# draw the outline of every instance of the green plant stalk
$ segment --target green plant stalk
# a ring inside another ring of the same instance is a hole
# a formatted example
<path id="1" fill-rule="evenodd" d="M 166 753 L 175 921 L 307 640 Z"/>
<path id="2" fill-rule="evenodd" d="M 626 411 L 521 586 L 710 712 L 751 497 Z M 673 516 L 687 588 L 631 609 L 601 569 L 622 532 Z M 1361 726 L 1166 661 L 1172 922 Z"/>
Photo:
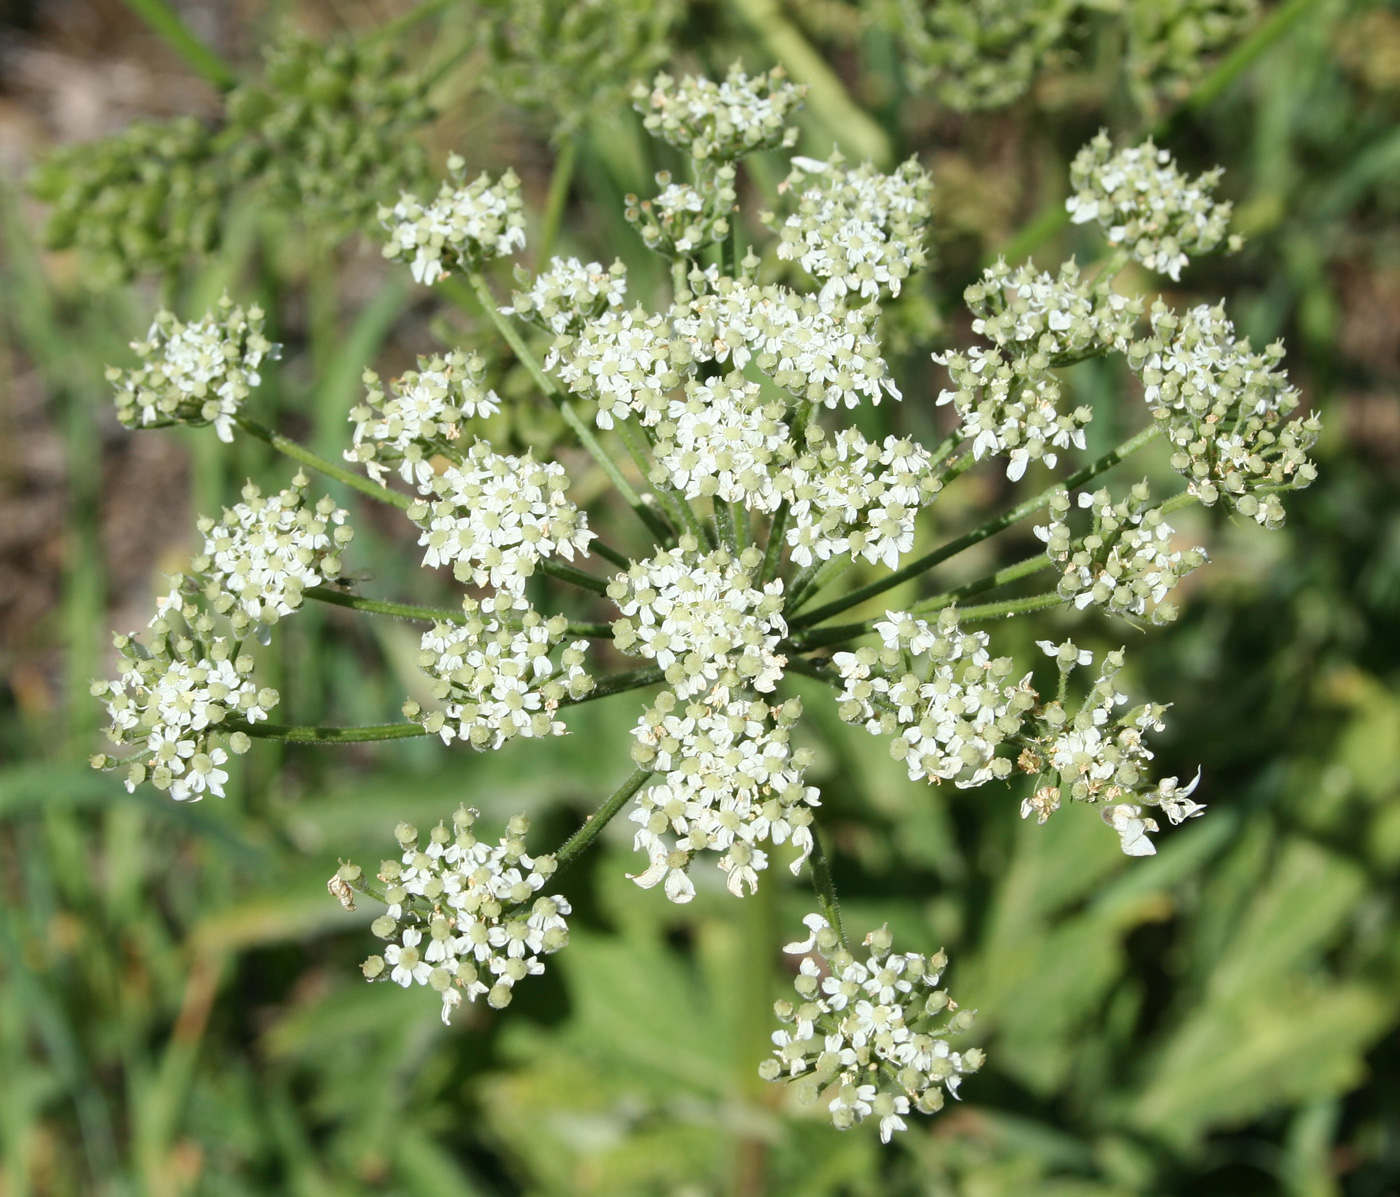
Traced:
<path id="1" fill-rule="evenodd" d="M 601 596 L 606 596 L 608 584 L 605 580 L 581 570 L 546 558 L 542 558 L 536 562 L 536 568 L 543 574 L 593 592 Z"/>
<path id="2" fill-rule="evenodd" d="M 589 543 L 589 553 L 595 554 L 619 568 L 626 569 L 630 566 L 631 560 L 626 555 L 595 539 Z"/>
<path id="3" fill-rule="evenodd" d="M 664 539 L 671 533 L 664 521 L 645 503 L 598 441 L 596 437 L 552 379 L 546 374 L 517 331 L 499 310 L 486 279 L 478 270 L 468 273 L 468 281 L 481 307 L 540 389 L 556 406 L 583 446 L 638 516 L 658 538 Z"/>
<path id="4" fill-rule="evenodd" d="M 635 417 L 630 416 L 625 420 L 615 421 L 615 429 L 643 479 L 650 480 L 651 466 L 649 455 L 651 444 L 645 429 L 636 421 Z M 685 497 L 672 488 L 663 485 L 654 487 L 654 492 L 664 514 L 674 528 L 686 527 L 699 538 L 701 534 L 699 522 Z M 676 536 L 674 531 L 661 542 L 668 547 L 675 543 Z"/>
<path id="5" fill-rule="evenodd" d="M 960 426 L 951 432 L 935 446 L 930 455 L 930 466 L 936 466 L 942 463 L 958 446 L 965 439 Z"/>
<path id="6" fill-rule="evenodd" d="M 723 543 L 733 555 L 737 556 L 739 549 L 733 511 L 729 503 L 716 497 L 713 503 L 714 516 L 716 528 Z"/>
<path id="7" fill-rule="evenodd" d="M 824 915 L 831 926 L 837 933 L 841 945 L 850 950 L 840 913 L 839 904 L 828 860 L 823 847 L 821 833 L 814 823 L 811 828 L 813 845 L 809 858 L 812 883 Z"/>
<path id="8" fill-rule="evenodd" d="M 774 59 L 785 66 L 795 81 L 808 85 L 807 105 L 825 124 L 840 146 L 856 160 L 870 159 L 878 168 L 885 169 L 892 163 L 893 149 L 886 133 L 851 97 L 841 81 L 796 25 L 786 18 L 776 0 L 732 0 L 733 6 L 743 20 L 754 29 Z"/>
<path id="9" fill-rule="evenodd" d="M 958 613 L 960 623 L 965 623 L 1016 616 L 1053 606 L 1065 601 L 1056 591 L 1030 596 L 963 608 Z M 793 637 L 790 643 L 796 650 L 801 651 L 842 643 L 873 632 L 878 620 L 872 620 L 815 628 Z M 919 613 L 917 608 L 910 613 Z"/>
<path id="10" fill-rule="evenodd" d="M 785 499 L 778 509 L 771 524 L 765 548 L 765 556 L 758 579 L 760 587 L 776 575 L 780 566 L 783 549 L 783 542 L 790 514 L 790 503 Z M 802 399 L 796 405 L 791 425 L 793 442 L 799 446 L 805 443 L 805 435 L 814 411 L 814 402 Z"/>
<path id="11" fill-rule="evenodd" d="M 323 744 L 370 742 L 418 737 L 429 734 L 420 724 L 403 722 L 388 724 L 345 727 L 325 727 L 309 725 L 286 725 L 267 723 L 248 724 L 232 719 L 222 730 L 243 732 L 251 738 L 281 742 Z M 656 667 L 647 667 L 622 673 L 603 679 L 588 694 L 576 699 L 565 699 L 559 706 L 575 706 L 659 683 L 664 680 L 664 671 Z"/>
<path id="12" fill-rule="evenodd" d="M 790 654 L 787 661 L 786 669 L 791 672 L 796 672 L 820 681 L 839 690 L 843 685 L 842 678 L 821 658 L 812 659 Z M 794 654 L 800 650 L 797 646 L 789 643 L 779 647 L 793 648 Z"/>
<path id="13" fill-rule="evenodd" d="M 799 593 L 795 593 L 792 600 L 794 609 L 798 609 L 809 600 L 813 598 L 853 566 L 854 560 L 850 555 L 842 554 L 828 560 L 808 578 Z"/>
<path id="14" fill-rule="evenodd" d="M 420 737 L 428 734 L 425 728 L 417 723 L 400 723 L 343 727 L 326 727 L 310 725 L 287 725 L 267 723 L 229 725 L 231 730 L 242 731 L 251 738 L 290 743 L 333 744 L 382 741 Z"/>
<path id="15" fill-rule="evenodd" d="M 163 0 L 125 0 L 126 6 L 139 17 L 203 78 L 225 92 L 238 84 L 238 75 L 219 55 L 192 32 L 175 11 Z"/>
<path id="16" fill-rule="evenodd" d="M 302 591 L 304 597 L 353 610 L 424 622 L 443 622 L 459 624 L 466 621 L 462 609 L 443 608 L 373 599 L 319 586 Z M 570 622 L 566 635 L 599 638 L 611 638 L 613 633 L 610 623 L 576 623 Z"/>
<path id="17" fill-rule="evenodd" d="M 731 510 L 731 522 L 735 531 L 735 537 L 737 548 L 741 551 L 748 547 L 752 542 L 750 519 L 748 510 L 740 501 L 730 504 Z"/>
<path id="18" fill-rule="evenodd" d="M 1009 618 L 1060 605 L 1067 601 L 1057 592 L 1048 592 L 1020 598 L 962 608 L 959 612 L 959 621 L 964 624 L 996 619 Z"/>
<path id="19" fill-rule="evenodd" d="M 1160 435 L 1160 427 L 1155 422 L 1101 457 L 1002 515 L 947 543 L 888 576 L 794 619 L 790 625 L 795 631 L 817 624 L 919 575 L 1047 506 L 1055 494 L 1074 489 L 1116 465 Z"/>
<path id="20" fill-rule="evenodd" d="M 424 2 L 380 26 L 361 39 L 361 45 L 373 46 L 392 41 L 413 28 L 454 6 L 458 0 L 426 0 Z"/>
<path id="21" fill-rule="evenodd" d="M 955 589 L 918 602 L 910 608 L 910 613 L 920 615 L 935 612 L 956 604 L 963 599 L 979 593 L 998 588 L 1011 582 L 1052 568 L 1055 563 L 1042 553 L 996 571 Z"/>
<path id="22" fill-rule="evenodd" d="M 570 138 L 559 147 L 549 184 L 542 218 L 538 254 L 538 261 L 541 267 L 548 261 L 557 240 L 574 175 L 578 156 L 578 138 Z"/>
<path id="23" fill-rule="evenodd" d="M 1316 6 L 1318 0 L 1287 0 L 1278 7 L 1248 35 L 1228 52 L 1209 73 L 1200 80 L 1185 101 L 1183 107 L 1194 113 L 1199 112 L 1215 101 L 1237 77 L 1250 67 L 1277 41 L 1286 34 L 1309 9 Z"/>
<path id="24" fill-rule="evenodd" d="M 777 573 L 780 566 L 786 527 L 790 514 L 790 505 L 785 499 L 778 509 L 771 523 L 768 539 L 765 548 L 765 554 L 758 578 L 758 588 L 760 588 Z"/>
<path id="25" fill-rule="evenodd" d="M 241 429 L 294 460 L 340 482 L 364 495 L 405 511 L 415 501 L 411 497 L 389 489 L 340 466 L 292 440 L 246 417 L 240 416 L 235 419 Z"/>
<path id="26" fill-rule="evenodd" d="M 596 840 L 606 826 L 644 785 L 652 775 L 652 770 L 639 768 L 574 832 L 554 854 L 558 866 L 562 869 L 570 864 Z"/>

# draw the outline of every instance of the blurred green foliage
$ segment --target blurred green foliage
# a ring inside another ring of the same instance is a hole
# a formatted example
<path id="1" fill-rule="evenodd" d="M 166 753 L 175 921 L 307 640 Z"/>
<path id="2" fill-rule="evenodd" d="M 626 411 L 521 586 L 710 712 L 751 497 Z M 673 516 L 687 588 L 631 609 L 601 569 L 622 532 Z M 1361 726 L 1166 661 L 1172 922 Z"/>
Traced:
<path id="1" fill-rule="evenodd" d="M 84 267 L 33 250 L 34 214 L 4 191 L 2 402 L 28 377 L 66 456 L 63 601 L 7 655 L 0 740 L 0 1194 L 810 1195 L 849 1194 L 1088 1197 L 1153 1194 L 1379 1197 L 1400 1190 L 1400 332 L 1400 15 L 1392 8 L 1322 0 L 1284 5 L 1290 20 L 1226 81 L 1172 111 L 1170 148 L 1197 168 L 1222 163 L 1248 247 L 1187 277 L 1193 295 L 1224 297 L 1257 344 L 1284 335 L 1290 371 L 1327 422 L 1317 485 L 1291 499 L 1283 533 L 1223 525 L 1178 625 L 1130 644 L 1134 688 L 1175 705 L 1163 772 L 1203 770 L 1210 809 L 1146 861 L 1124 859 L 1090 812 L 1071 810 L 1042 828 L 1016 819 L 1016 801 L 909 783 L 878 742 L 831 719 L 821 727 L 823 815 L 851 925 L 888 923 L 909 950 L 949 949 L 953 990 L 978 1013 L 990 1060 L 961 1103 L 881 1150 L 871 1127 L 846 1134 L 776 1105 L 755 1074 L 785 966 L 778 952 L 810 902 L 795 883 L 742 903 L 705 888 L 686 909 L 630 886 L 624 831 L 569 881 L 581 930 L 548 974 L 499 1019 L 477 1009 L 447 1030 L 424 995 L 358 981 L 370 910 L 346 915 L 323 889 L 340 856 L 375 859 L 399 819 L 428 825 L 466 799 L 496 822 L 525 807 L 547 841 L 563 835 L 624 772 L 628 700 L 584 708 L 568 739 L 478 757 L 407 743 L 344 755 L 260 745 L 227 800 L 181 807 L 86 770 L 97 718 L 84 682 L 106 668 L 102 640 L 118 593 L 98 509 L 114 497 L 102 474 L 118 440 L 101 374 L 155 306 L 142 289 L 92 290 Z M 814 85 L 803 148 L 856 137 L 931 160 L 940 184 L 940 264 L 891 314 L 908 401 L 895 417 L 922 431 L 933 421 L 927 349 L 961 332 L 960 290 L 1017 227 L 1046 263 L 1082 247 L 1055 217 L 1071 154 L 1102 122 L 1128 138 L 1158 114 L 1136 100 L 1118 23 L 1082 18 L 1073 55 L 1052 60 L 1013 109 L 954 118 L 912 85 L 888 32 L 807 2 L 784 11 L 742 1 L 686 8 L 670 36 L 674 64 L 714 70 L 741 54 L 752 68 L 778 57 Z M 226 285 L 265 304 L 289 350 L 262 413 L 334 453 L 366 363 L 397 371 L 414 353 L 472 336 L 471 314 L 426 316 L 359 254 L 306 244 L 295 208 L 308 190 L 290 140 L 310 136 L 295 99 L 320 76 L 274 64 L 248 106 L 267 187 L 226 208 L 203 124 L 176 123 L 50 160 L 86 180 L 50 237 L 120 263 L 152 255 L 182 308 L 198 311 Z M 312 611 L 285 626 L 278 679 L 290 719 L 358 722 L 389 718 L 415 682 L 408 631 Z M 532 186 L 563 247 L 606 260 L 629 240 L 621 201 L 662 165 L 628 113 L 578 110 L 565 145 L 577 171 Z M 514 90 L 554 37 L 593 48 L 615 10 L 539 5 L 441 78 L 434 140 L 455 145 L 514 112 L 482 97 Z M 248 443 L 229 461 L 209 439 L 189 436 L 195 509 L 212 511 L 246 475 L 281 486 L 287 469 Z M 365 516 L 354 558 L 389 581 L 414 568 L 402 536 Z M 463 30 L 453 14 L 404 27 L 411 54 L 449 61 Z M 1122 380 L 1087 363 L 1076 377 L 1106 439 Z M 122 171 L 141 176 L 131 215 L 111 216 L 102 189 Z M 503 417 L 502 438 L 550 440 L 537 417 Z M 1184 6 L 1139 4 L 1139 28 L 1166 28 Z M 493 167 L 531 150 L 526 124 Z M 999 649 L 1026 652 L 1030 635 L 1013 625 Z M 644 293 L 656 270 L 639 257 L 631 280 Z M 1123 629 L 1102 625 L 1087 638 L 1115 648 Z M 529 384 L 498 363 L 503 396 Z M 363 149 L 371 179 L 390 166 Z M 185 252 L 220 249 L 196 267 Z"/>

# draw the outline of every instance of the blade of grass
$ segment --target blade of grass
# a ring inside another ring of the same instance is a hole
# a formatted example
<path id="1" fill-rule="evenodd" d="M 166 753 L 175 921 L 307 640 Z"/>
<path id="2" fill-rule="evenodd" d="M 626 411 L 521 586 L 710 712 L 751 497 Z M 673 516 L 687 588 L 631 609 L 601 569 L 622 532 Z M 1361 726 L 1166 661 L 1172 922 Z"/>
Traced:
<path id="1" fill-rule="evenodd" d="M 163 0 L 125 0 L 126 6 L 138 16 L 202 77 L 224 92 L 231 89 L 239 82 L 238 74 L 211 48 L 191 31 L 176 12 Z"/>

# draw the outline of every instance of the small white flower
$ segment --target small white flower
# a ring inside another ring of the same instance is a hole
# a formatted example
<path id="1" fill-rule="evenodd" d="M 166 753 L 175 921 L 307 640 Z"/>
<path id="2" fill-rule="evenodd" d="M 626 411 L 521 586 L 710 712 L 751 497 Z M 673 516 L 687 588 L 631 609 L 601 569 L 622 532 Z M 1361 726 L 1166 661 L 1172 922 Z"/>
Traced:
<path id="1" fill-rule="evenodd" d="M 1123 852 L 1130 856 L 1145 856 L 1155 854 L 1156 848 L 1146 833 L 1158 831 L 1156 821 L 1143 815 L 1142 807 L 1134 804 L 1117 804 L 1104 807 L 1101 812 L 1104 821 L 1118 833 Z"/>

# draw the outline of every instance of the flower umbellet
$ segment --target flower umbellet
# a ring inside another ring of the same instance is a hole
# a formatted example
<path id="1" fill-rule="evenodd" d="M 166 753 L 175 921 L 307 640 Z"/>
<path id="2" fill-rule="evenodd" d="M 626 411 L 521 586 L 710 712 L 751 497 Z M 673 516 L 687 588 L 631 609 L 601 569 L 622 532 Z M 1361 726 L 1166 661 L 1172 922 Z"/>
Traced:
<path id="1" fill-rule="evenodd" d="M 569 904 L 554 880 L 621 813 L 632 826 L 636 884 L 684 904 L 711 878 L 741 898 L 772 882 L 774 862 L 812 873 L 820 911 L 808 918 L 796 988 L 761 1074 L 824 1106 L 838 1129 L 875 1118 L 884 1139 L 940 1106 L 983 1061 L 980 1049 L 951 1046 L 973 1021 L 940 987 L 944 956 L 894 952 L 886 929 L 869 933 L 860 959 L 847 944 L 820 834 L 823 804 L 802 739 L 803 703 L 787 690 L 794 672 L 826 684 L 840 717 L 884 741 L 913 779 L 971 789 L 1020 779 L 1022 816 L 1042 822 L 1070 803 L 1094 804 L 1128 856 L 1151 855 L 1159 828 L 1202 813 L 1194 780 L 1153 777 L 1150 739 L 1165 712 L 1120 690 L 1125 655 L 1044 639 L 1036 662 L 1016 662 L 981 623 L 1056 609 L 1159 623 L 1172 619 L 1176 583 L 1207 560 L 1166 519 L 1184 506 L 1221 504 L 1267 528 L 1283 521 L 1281 494 L 1313 480 L 1307 451 L 1318 432 L 1282 371 L 1279 346 L 1255 352 L 1217 307 L 1178 311 L 1116 290 L 1117 273 L 1130 258 L 1175 279 L 1191 257 L 1225 243 L 1228 209 L 1152 144 L 1115 152 L 1100 138 L 1076 161 L 1072 217 L 1102 224 L 1112 251 L 1100 262 L 1044 273 L 999 262 L 966 292 L 980 344 L 939 353 L 951 384 L 929 400 L 955 418 L 940 444 L 862 434 L 852 412 L 904 398 L 881 348 L 882 307 L 924 263 L 932 184 L 914 160 L 885 175 L 866 163 L 796 158 L 776 211 L 759 214 L 773 241 L 766 262 L 741 236 L 736 169 L 750 151 L 791 148 L 802 91 L 777 73 L 751 78 L 736 67 L 721 82 L 660 76 L 634 93 L 646 127 L 691 160 L 685 178 L 659 177 L 656 197 L 626 203 L 645 244 L 670 262 L 670 299 L 658 308 L 634 300 L 622 266 L 555 257 L 502 304 L 482 271 L 524 245 L 523 202 L 514 176 L 467 178 L 458 158 L 434 199 L 406 195 L 381 210 L 391 256 L 427 286 L 456 275 L 621 501 L 583 503 L 571 485 L 578 451 L 506 453 L 483 438 L 484 420 L 502 410 L 481 348 L 452 348 L 386 382 L 368 372 L 341 466 L 259 426 L 241 406 L 275 348 L 262 338 L 259 313 L 229 303 L 190 325 L 161 312 L 135 371 L 114 371 L 120 415 L 130 426 L 213 423 L 222 437 L 239 428 L 400 512 L 427 569 L 451 574 L 463 591 L 459 607 L 423 607 L 365 596 L 342 573 L 347 513 L 310 493 L 304 473 L 278 496 L 247 489 L 242 503 L 200 524 L 204 550 L 172 587 L 145 640 L 122 636 L 123 673 L 98 687 L 124 755 L 96 759 L 185 800 L 223 791 L 228 757 L 261 737 L 319 742 L 429 735 L 456 749 L 491 751 L 518 739 L 566 734 L 572 705 L 647 690 L 627 745 L 635 771 L 557 852 L 531 854 L 523 815 L 493 845 L 466 809 L 423 836 L 400 825 L 400 852 L 372 878 L 349 863 L 329 883 L 343 903 L 364 892 L 386 904 L 373 929 L 388 945 L 364 964 L 366 977 L 439 992 L 444 1016 L 480 997 L 498 1008 L 567 941 Z M 405 722 L 364 728 L 298 728 L 269 722 L 277 693 L 257 686 L 251 641 L 313 600 L 421 621 L 425 698 L 404 703 Z M 1143 427 L 1115 450 L 1081 465 L 1092 409 L 1067 405 L 1063 369 L 1114 353 L 1141 383 Z M 1013 487 L 1044 473 L 1051 484 L 960 536 L 916 555 L 923 513 L 965 472 L 991 457 Z M 1044 552 L 952 590 L 881 611 L 873 600 L 995 533 L 1031 518 Z M 1169 496 L 1090 483 L 1160 436 L 1186 486 Z M 1009 598 L 965 602 L 1010 586 Z M 863 585 L 836 585 L 852 566 Z M 561 597 L 542 610 L 542 585 Z M 858 606 L 866 619 L 832 622 Z"/>

